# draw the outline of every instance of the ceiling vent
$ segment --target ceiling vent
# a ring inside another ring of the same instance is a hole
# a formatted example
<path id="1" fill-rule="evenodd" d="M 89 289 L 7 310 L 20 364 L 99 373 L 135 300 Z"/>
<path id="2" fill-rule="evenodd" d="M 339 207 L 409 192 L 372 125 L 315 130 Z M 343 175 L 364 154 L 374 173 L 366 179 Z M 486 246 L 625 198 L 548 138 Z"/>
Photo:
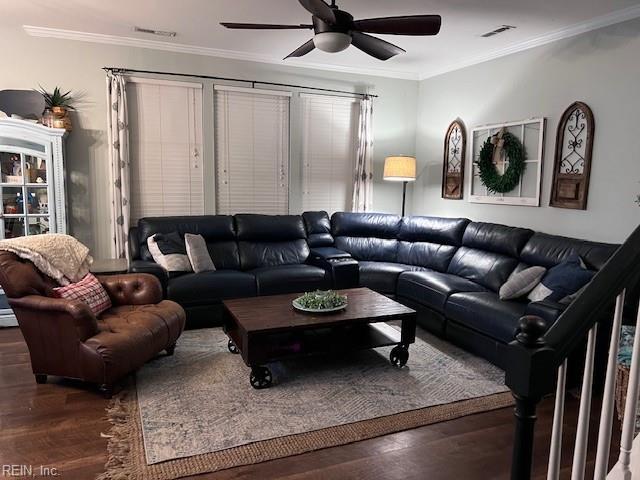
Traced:
<path id="1" fill-rule="evenodd" d="M 176 36 L 176 32 L 172 31 L 164 31 L 144 28 L 136 26 L 134 26 L 134 31 L 137 32 L 167 37 L 174 37 Z"/>
<path id="2" fill-rule="evenodd" d="M 482 34 L 481 37 L 486 38 L 494 36 L 509 30 L 515 29 L 516 27 L 515 26 L 507 25 L 501 25 L 501 26 L 492 31 Z"/>

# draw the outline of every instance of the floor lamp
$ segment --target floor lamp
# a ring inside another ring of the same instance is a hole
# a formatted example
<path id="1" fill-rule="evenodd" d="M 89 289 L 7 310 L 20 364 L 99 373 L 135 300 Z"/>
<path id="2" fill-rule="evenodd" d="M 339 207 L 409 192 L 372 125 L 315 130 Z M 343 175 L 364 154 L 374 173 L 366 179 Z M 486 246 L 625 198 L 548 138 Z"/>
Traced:
<path id="1" fill-rule="evenodd" d="M 412 156 L 390 156 L 385 158 L 384 166 L 383 179 L 387 181 L 403 182 L 402 212 L 403 217 L 405 214 L 405 207 L 407 183 L 415 181 L 416 177 L 416 158 Z"/>

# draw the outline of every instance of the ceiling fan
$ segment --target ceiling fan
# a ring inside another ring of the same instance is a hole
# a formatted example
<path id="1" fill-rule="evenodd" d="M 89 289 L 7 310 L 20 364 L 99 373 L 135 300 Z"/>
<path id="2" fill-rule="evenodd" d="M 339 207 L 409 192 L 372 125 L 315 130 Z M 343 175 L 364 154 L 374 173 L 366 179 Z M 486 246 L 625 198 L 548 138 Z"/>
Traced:
<path id="1" fill-rule="evenodd" d="M 322 0 L 299 0 L 300 4 L 312 15 L 312 24 L 287 25 L 269 24 L 237 23 L 221 22 L 222 26 L 232 29 L 254 29 L 261 30 L 274 29 L 278 30 L 295 29 L 314 29 L 314 37 L 292 52 L 286 58 L 304 56 L 316 48 L 326 52 L 334 53 L 344 50 L 351 44 L 365 53 L 383 61 L 406 51 L 401 48 L 381 39 L 368 35 L 363 32 L 382 34 L 419 36 L 426 35 L 435 35 L 439 32 L 441 25 L 441 17 L 437 15 L 419 15 L 388 17 L 354 20 L 353 16 L 347 12 L 339 9 L 334 0 L 329 5 Z"/>

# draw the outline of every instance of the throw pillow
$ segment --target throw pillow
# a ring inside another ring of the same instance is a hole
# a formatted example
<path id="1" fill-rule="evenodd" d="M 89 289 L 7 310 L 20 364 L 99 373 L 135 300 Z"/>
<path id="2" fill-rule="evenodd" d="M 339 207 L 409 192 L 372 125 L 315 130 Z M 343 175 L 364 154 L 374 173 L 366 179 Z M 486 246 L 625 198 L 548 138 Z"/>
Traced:
<path id="1" fill-rule="evenodd" d="M 185 242 L 187 254 L 194 272 L 198 273 L 203 272 L 216 270 L 215 266 L 208 251 L 206 243 L 202 235 L 190 234 L 186 233 L 185 236 Z"/>
<path id="2" fill-rule="evenodd" d="M 561 263 L 551 268 L 543 278 L 539 285 L 534 288 L 529 294 L 527 298 L 532 301 L 541 301 L 546 299 L 557 302 L 561 301 L 566 297 L 575 293 L 588 283 L 593 277 L 595 272 L 588 270 L 579 255 L 574 253 Z"/>
<path id="3" fill-rule="evenodd" d="M 509 300 L 521 297 L 527 294 L 537 286 L 547 271 L 546 268 L 539 266 L 533 266 L 516 273 L 512 273 L 506 282 L 501 287 L 499 291 L 499 298 L 502 300 Z"/>
<path id="4" fill-rule="evenodd" d="M 53 288 L 53 297 L 79 300 L 88 305 L 92 312 L 97 316 L 104 311 L 111 308 L 112 304 L 111 300 L 107 292 L 97 278 L 93 274 L 89 273 L 79 281 L 62 287 Z"/>
<path id="5" fill-rule="evenodd" d="M 158 233 L 147 238 L 147 244 L 154 261 L 160 265 L 169 272 L 189 272 L 193 270 L 187 254 L 184 240 L 180 236 L 178 232 L 172 232 L 170 233 Z"/>

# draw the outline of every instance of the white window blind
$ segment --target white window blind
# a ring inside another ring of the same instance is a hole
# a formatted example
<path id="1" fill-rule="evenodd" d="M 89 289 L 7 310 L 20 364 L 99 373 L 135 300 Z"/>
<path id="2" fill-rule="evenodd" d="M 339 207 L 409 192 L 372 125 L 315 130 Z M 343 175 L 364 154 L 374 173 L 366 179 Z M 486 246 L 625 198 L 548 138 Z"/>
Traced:
<path id="1" fill-rule="evenodd" d="M 170 82 L 142 79 L 135 79 L 127 83 L 127 95 L 129 114 L 130 153 L 131 165 L 131 223 L 136 224 L 139 218 L 151 216 L 196 215 L 204 213 L 204 191 L 202 156 L 202 85 L 183 82 Z"/>
<path id="2" fill-rule="evenodd" d="M 330 214 L 336 211 L 351 211 L 353 179 L 356 156 L 359 108 L 356 100 L 350 98 L 320 95 L 301 94 L 303 143 L 302 174 L 302 211 L 325 210 Z"/>
<path id="3" fill-rule="evenodd" d="M 290 94 L 283 92 L 266 91 L 216 86 L 214 94 L 215 120 L 216 184 L 217 212 L 223 214 L 247 213 L 284 214 L 288 213 L 289 178 L 289 120 Z"/>

